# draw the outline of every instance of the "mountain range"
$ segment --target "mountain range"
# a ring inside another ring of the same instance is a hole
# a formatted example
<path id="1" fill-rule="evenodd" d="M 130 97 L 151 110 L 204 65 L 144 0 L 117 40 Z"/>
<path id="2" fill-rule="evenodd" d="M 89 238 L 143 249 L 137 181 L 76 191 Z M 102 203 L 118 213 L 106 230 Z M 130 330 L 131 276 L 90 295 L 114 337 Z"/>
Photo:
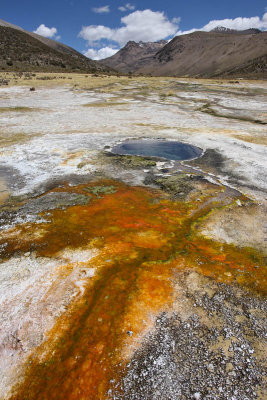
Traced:
<path id="1" fill-rule="evenodd" d="M 210 32 L 205 32 L 199 31 L 174 37 L 170 42 L 147 43 L 142 43 L 128 42 L 125 47 L 113 56 L 100 61 L 103 65 L 109 66 L 122 72 L 132 72 L 138 74 L 142 74 L 156 76 L 176 76 L 199 77 L 206 78 L 220 76 L 238 76 L 252 78 L 267 78 L 267 33 L 256 29 L 250 29 L 243 31 L 232 30 L 222 27 L 218 27 Z"/>
<path id="2" fill-rule="evenodd" d="M 208 78 L 215 77 L 240 77 L 252 79 L 267 79 L 267 31 L 263 32 L 257 29 L 250 29 L 239 31 L 220 26 L 209 32 L 198 31 L 174 37 L 171 41 L 147 42 L 138 42 L 130 41 L 113 56 L 99 61 L 91 60 L 72 48 L 59 42 L 39 35 L 0 19 L 0 70 L 13 71 L 48 71 L 52 72 L 63 71 L 67 72 L 106 73 L 114 74 L 123 73 L 130 73 L 155 76 L 196 77 Z"/>
<path id="3" fill-rule="evenodd" d="M 163 48 L 168 42 L 164 40 L 157 42 L 143 42 L 141 41 L 137 43 L 134 41 L 130 41 L 120 50 L 113 56 L 100 61 L 100 63 L 118 70 L 125 73 L 134 72 L 147 65 L 153 56 Z"/>

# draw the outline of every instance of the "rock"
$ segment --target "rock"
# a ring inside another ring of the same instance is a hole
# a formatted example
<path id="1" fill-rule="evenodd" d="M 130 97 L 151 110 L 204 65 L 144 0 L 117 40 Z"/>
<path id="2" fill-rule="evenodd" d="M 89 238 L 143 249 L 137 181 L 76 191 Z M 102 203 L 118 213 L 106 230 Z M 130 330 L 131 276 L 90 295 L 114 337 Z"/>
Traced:
<path id="1" fill-rule="evenodd" d="M 231 363 L 227 363 L 226 366 L 226 371 L 228 372 L 233 370 L 233 364 Z"/>
<path id="2" fill-rule="evenodd" d="M 207 368 L 209 372 L 213 373 L 214 372 L 214 368 L 213 364 L 209 364 Z"/>

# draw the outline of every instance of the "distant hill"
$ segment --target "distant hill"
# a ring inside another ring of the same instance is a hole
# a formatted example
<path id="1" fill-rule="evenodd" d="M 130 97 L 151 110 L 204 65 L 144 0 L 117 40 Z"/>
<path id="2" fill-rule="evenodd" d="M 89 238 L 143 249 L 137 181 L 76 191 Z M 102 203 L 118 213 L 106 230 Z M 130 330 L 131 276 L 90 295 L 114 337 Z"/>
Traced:
<path id="1" fill-rule="evenodd" d="M 25 71 L 60 71 L 71 72 L 75 71 L 91 73 L 98 72 L 115 73 L 115 71 L 95 61 L 89 59 L 70 47 L 53 40 L 45 38 L 32 32 L 28 32 L 16 26 L 0 19 L 0 70 Z"/>
<path id="2" fill-rule="evenodd" d="M 24 29 L 18 26 L 8 22 L 1 19 L 0 20 L 0 26 L 2 26 L 12 28 L 17 30 L 24 31 Z"/>
<path id="3" fill-rule="evenodd" d="M 267 79 L 267 67 L 266 63 L 267 49 L 267 32 L 263 32 L 256 29 L 250 29 L 243 31 L 230 30 L 223 27 L 218 27 L 210 32 L 204 32 L 200 31 L 189 34 L 174 37 L 171 41 L 160 48 L 154 55 L 150 53 L 148 57 L 144 51 L 141 59 L 136 60 L 136 52 L 137 44 L 129 46 L 129 43 L 114 56 L 101 61 L 104 65 L 109 65 L 112 60 L 112 67 L 125 72 L 125 67 L 121 60 L 126 52 L 127 66 L 128 71 L 156 76 L 177 76 L 200 77 L 235 76 L 251 78 Z"/>
<path id="4" fill-rule="evenodd" d="M 77 57 L 80 53 L 70 47 L 55 40 L 50 39 L 37 34 L 33 32 L 28 31 L 18 26 L 5 21 L 1 19 L 0 20 L 0 26 L 8 27 L 11 28 L 24 32 L 37 39 L 51 48 L 59 51 L 63 53 L 69 54 Z"/>
<path id="5" fill-rule="evenodd" d="M 153 58 L 153 56 L 167 44 L 167 41 L 163 40 L 158 42 L 138 42 L 130 41 L 120 50 L 114 55 L 104 60 L 100 60 L 101 63 L 105 65 L 113 68 L 125 73 L 135 71 L 144 66 Z"/>

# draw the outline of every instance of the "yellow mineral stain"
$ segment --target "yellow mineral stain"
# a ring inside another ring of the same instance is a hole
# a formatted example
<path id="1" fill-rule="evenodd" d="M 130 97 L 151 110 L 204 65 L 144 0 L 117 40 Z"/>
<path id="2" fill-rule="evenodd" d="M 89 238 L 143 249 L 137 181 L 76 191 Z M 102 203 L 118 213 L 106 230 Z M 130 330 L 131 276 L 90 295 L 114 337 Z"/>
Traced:
<path id="1" fill-rule="evenodd" d="M 198 236 L 195 230 L 196 221 L 207 214 L 211 208 L 199 208 L 199 202 L 186 203 L 169 199 L 162 192 L 139 187 L 131 187 L 115 181 L 101 181 L 83 185 L 58 188 L 57 191 L 67 191 L 90 196 L 90 202 L 86 205 L 75 206 L 51 211 L 47 224 L 29 224 L 20 227 L 21 233 L 19 238 L 6 232 L 5 238 L 0 238 L 0 244 L 6 243 L 5 256 L 9 257 L 13 252 L 35 250 L 38 256 L 55 257 L 65 249 L 92 248 L 97 249 L 96 256 L 85 263 L 84 268 L 95 268 L 96 274 L 85 283 L 82 295 L 75 298 L 66 313 L 58 319 L 53 329 L 47 333 L 47 339 L 28 360 L 23 381 L 14 391 L 13 400 L 36 399 L 58 400 L 63 399 L 77 400 L 106 399 L 110 379 L 117 378 L 134 350 L 141 343 L 143 334 L 153 326 L 156 315 L 171 308 L 173 301 L 172 277 L 175 270 L 194 269 L 204 275 L 225 283 L 236 283 L 262 294 L 266 291 L 266 283 L 264 279 L 263 256 L 251 249 L 240 249 L 230 245 L 226 245 Z M 68 274 L 75 266 L 71 263 L 64 265 Z"/>
<path id="2" fill-rule="evenodd" d="M 77 159 L 81 158 L 84 154 L 83 150 L 78 152 L 68 153 L 67 152 L 64 161 L 60 164 L 63 165 L 75 165 L 77 163 Z"/>
<path id="3" fill-rule="evenodd" d="M 1 177 L 0 182 L 0 206 L 6 201 L 9 195 L 8 189 L 7 188 L 6 183 Z"/>

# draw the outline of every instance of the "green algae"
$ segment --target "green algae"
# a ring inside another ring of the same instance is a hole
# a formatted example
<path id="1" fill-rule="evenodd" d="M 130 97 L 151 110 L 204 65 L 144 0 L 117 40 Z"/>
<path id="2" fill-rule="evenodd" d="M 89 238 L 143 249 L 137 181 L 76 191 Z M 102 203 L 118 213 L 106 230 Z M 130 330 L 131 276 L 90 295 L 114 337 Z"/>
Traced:
<path id="1" fill-rule="evenodd" d="M 16 400 L 35 399 L 41 394 L 43 400 L 79 399 L 105 399 L 108 384 L 117 372 L 116 365 L 123 360 L 120 352 L 128 342 L 127 330 L 133 331 L 136 337 L 148 315 L 166 308 L 172 300 L 172 287 L 171 278 L 175 270 L 193 269 L 220 282 L 238 284 L 260 292 L 265 290 L 263 278 L 263 261 L 261 255 L 248 249 L 240 249 L 204 238 L 195 234 L 194 227 L 195 222 L 209 213 L 213 206 L 210 202 L 206 207 L 198 210 L 199 204 L 192 202 L 174 201 L 161 197 L 162 193 L 138 187 L 132 187 L 113 181 L 99 181 L 87 186 L 68 187 L 69 192 L 79 194 L 85 191 L 96 195 L 90 205 L 71 207 L 66 210 L 54 210 L 51 214 L 51 222 L 43 224 L 45 231 L 44 236 L 33 235 L 43 226 L 28 225 L 23 233 L 23 227 L 19 238 L 11 237 L 6 251 L 10 254 L 19 251 L 27 251 L 34 243 L 38 255 L 49 257 L 54 256 L 61 250 L 69 247 L 75 249 L 93 242 L 100 252 L 87 266 L 100 266 L 93 282 L 89 281 L 84 294 L 74 302 L 72 307 L 57 323 L 44 342 L 29 359 L 25 379 L 18 388 L 12 399 Z M 213 194 L 217 195 L 217 190 L 212 185 Z M 66 186 L 58 191 L 66 191 Z M 103 193 L 110 195 L 101 197 Z M 96 237 L 102 240 L 96 242 Z M 156 204 L 153 199 L 159 200 Z"/>
<path id="2" fill-rule="evenodd" d="M 131 168 L 148 168 L 156 166 L 156 161 L 151 159 L 140 156 L 130 155 L 115 155 L 111 153 L 106 153 L 105 155 L 107 159 L 110 159 L 110 161 L 119 164 L 124 167 Z"/>
<path id="3" fill-rule="evenodd" d="M 184 197 L 185 196 L 191 192 L 194 188 L 192 182 L 192 180 L 188 175 L 184 174 L 178 174 L 174 175 L 165 177 L 155 178 L 155 182 L 162 190 L 166 191 L 174 196 Z"/>
<path id="4" fill-rule="evenodd" d="M 104 186 L 100 185 L 102 186 L 93 186 L 89 188 L 88 187 L 88 192 L 89 191 L 98 198 L 101 198 L 103 194 L 104 195 L 112 194 L 116 193 L 117 190 L 115 186 L 112 185 L 108 186 Z"/>

